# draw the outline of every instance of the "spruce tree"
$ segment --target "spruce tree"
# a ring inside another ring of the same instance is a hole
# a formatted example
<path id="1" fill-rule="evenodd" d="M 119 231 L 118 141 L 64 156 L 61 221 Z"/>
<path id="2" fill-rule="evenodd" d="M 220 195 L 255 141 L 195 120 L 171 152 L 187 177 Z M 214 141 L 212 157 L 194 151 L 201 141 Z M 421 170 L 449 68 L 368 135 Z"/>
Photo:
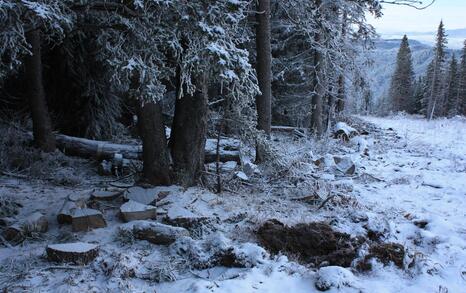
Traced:
<path id="1" fill-rule="evenodd" d="M 459 73 L 458 92 L 458 113 L 466 116 L 466 42 L 465 40 L 464 45 L 462 52 L 461 60 L 459 68 Z"/>
<path id="2" fill-rule="evenodd" d="M 450 117 L 454 116 L 458 114 L 458 108 L 459 104 L 458 97 L 459 99 L 458 90 L 459 90 L 458 85 L 459 80 L 458 71 L 458 65 L 457 60 L 454 54 L 453 55 L 450 62 L 448 73 L 445 95 L 445 113 Z"/>
<path id="3" fill-rule="evenodd" d="M 425 97 L 426 91 L 426 85 L 425 78 L 421 77 L 419 77 L 417 81 L 416 80 L 414 84 L 413 101 L 413 114 L 423 114 L 423 102 Z"/>
<path id="4" fill-rule="evenodd" d="M 425 116 L 430 120 L 435 116 L 439 114 L 439 109 L 442 109 L 441 105 L 437 105 L 441 102 L 441 100 L 443 89 L 442 78 L 444 73 L 445 59 L 445 52 L 447 41 L 443 21 L 441 21 L 438 30 L 436 40 L 436 45 L 434 51 L 434 57 L 429 69 L 430 70 L 428 79 L 429 93 L 427 97 L 427 106 Z"/>
<path id="5" fill-rule="evenodd" d="M 397 56 L 396 68 L 392 77 L 391 85 L 389 94 L 392 100 L 394 111 L 405 111 L 410 113 L 413 112 L 414 103 L 413 98 L 413 89 L 414 75 L 410 48 L 407 36 L 405 34 L 402 40 L 400 46 Z"/>

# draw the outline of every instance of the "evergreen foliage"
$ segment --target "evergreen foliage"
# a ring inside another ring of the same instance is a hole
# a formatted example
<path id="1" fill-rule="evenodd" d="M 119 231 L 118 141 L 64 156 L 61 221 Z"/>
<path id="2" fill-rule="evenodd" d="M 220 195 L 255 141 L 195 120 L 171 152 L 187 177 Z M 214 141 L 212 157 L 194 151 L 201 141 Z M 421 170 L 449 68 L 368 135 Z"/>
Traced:
<path id="1" fill-rule="evenodd" d="M 392 77 L 390 91 L 390 95 L 392 102 L 393 110 L 397 112 L 400 111 L 405 111 L 409 113 L 412 113 L 414 109 L 413 94 L 413 87 L 414 75 L 410 48 L 407 36 L 404 34 L 397 56 L 395 72 Z"/>

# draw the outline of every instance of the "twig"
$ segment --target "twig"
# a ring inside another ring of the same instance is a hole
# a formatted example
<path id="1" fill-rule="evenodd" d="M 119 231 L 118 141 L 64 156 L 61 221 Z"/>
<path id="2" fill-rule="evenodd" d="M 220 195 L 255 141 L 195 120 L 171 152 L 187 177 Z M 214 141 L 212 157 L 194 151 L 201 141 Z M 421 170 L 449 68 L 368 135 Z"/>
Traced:
<path id="1" fill-rule="evenodd" d="M 42 269 L 47 270 L 55 270 L 59 269 L 66 270 L 81 270 L 87 267 L 85 266 L 50 266 Z"/>
<path id="2" fill-rule="evenodd" d="M 0 173 L 3 175 L 17 178 L 26 179 L 30 178 L 29 177 L 25 175 L 19 174 L 17 174 L 1 170 L 0 169 Z"/>
<path id="3" fill-rule="evenodd" d="M 324 207 L 327 202 L 328 202 L 333 198 L 337 196 L 337 194 L 332 194 L 334 195 L 329 196 L 321 203 L 317 209 L 318 210 L 319 210 Z"/>

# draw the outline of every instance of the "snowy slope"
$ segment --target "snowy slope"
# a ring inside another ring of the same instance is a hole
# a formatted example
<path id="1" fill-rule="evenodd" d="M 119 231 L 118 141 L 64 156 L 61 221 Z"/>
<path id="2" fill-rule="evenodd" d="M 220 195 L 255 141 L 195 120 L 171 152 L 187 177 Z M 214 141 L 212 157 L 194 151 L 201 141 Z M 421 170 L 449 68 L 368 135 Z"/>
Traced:
<path id="1" fill-rule="evenodd" d="M 57 225 L 54 215 L 71 189 L 0 176 L 0 192 L 11 193 L 26 207 L 22 214 L 38 210 L 48 215 L 50 226 L 49 232 L 40 238 L 26 240 L 21 246 L 0 248 L 0 288 L 6 287 L 9 292 L 155 292 L 170 293 L 187 292 L 306 293 L 319 292 L 316 286 L 332 287 L 326 292 L 405 293 L 429 292 L 446 293 L 465 293 L 466 282 L 466 120 L 462 118 L 427 121 L 413 117 L 398 116 L 389 118 L 359 117 L 364 121 L 353 127 L 368 130 L 368 135 L 356 137 L 349 142 L 328 138 L 319 143 L 276 136 L 274 141 L 283 148 L 284 156 L 298 166 L 290 176 L 305 179 L 292 185 L 284 174 L 271 184 L 253 188 L 227 192 L 218 195 L 201 188 L 166 187 L 170 192 L 160 202 L 160 207 L 167 208 L 169 214 L 183 210 L 183 214 L 218 218 L 211 234 L 196 234 L 187 242 L 180 242 L 174 246 L 155 245 L 145 241 L 123 242 L 117 232 L 122 224 L 111 205 L 104 205 L 108 227 L 87 232 L 71 233 L 67 227 Z M 318 221 L 330 222 L 334 229 L 356 236 L 366 236 L 368 229 L 381 233 L 384 241 L 403 245 L 407 252 L 403 270 L 391 264 L 386 266 L 376 261 L 371 272 L 359 272 L 353 268 L 327 267 L 321 269 L 295 262 L 292 256 L 272 256 L 259 247 L 253 232 L 262 221 L 273 218 L 290 225 Z M 249 261 L 251 267 L 239 268 L 213 267 L 205 270 L 192 268 L 182 271 L 190 258 L 174 258 L 176 248 L 195 248 L 201 244 L 213 245 L 205 253 L 214 246 L 231 245 Z M 94 262 L 84 267 L 51 264 L 44 257 L 44 246 L 58 241 L 62 242 L 81 241 L 100 245 L 100 255 Z M 358 166 L 355 175 L 339 174 L 332 168 L 318 168 L 307 158 L 326 154 L 346 155 L 354 160 Z M 315 177 L 319 178 L 319 186 L 336 189 L 340 195 L 321 209 L 306 201 L 297 201 L 297 197 L 309 195 L 310 186 L 306 182 Z M 361 147 L 369 149 L 367 154 L 361 153 Z M 165 282 L 158 282 L 163 275 Z"/>

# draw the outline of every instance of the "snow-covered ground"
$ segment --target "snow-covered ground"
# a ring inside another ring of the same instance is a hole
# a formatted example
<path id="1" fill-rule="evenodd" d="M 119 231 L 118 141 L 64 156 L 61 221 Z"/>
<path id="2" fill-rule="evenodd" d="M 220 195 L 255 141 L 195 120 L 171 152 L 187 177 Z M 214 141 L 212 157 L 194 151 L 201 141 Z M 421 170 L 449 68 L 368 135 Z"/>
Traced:
<path id="1" fill-rule="evenodd" d="M 53 220 L 63 198 L 72 190 L 63 187 L 43 186 L 43 183 L 0 177 L 0 190 L 15 192 L 24 206 L 25 214 L 38 210 L 48 213 L 50 230 L 44 239 L 27 242 L 22 246 L 0 249 L 0 288 L 6 287 L 12 292 L 176 292 L 319 292 L 316 286 L 331 288 L 328 292 L 412 292 L 466 293 L 466 120 L 461 118 L 427 121 L 413 117 L 398 116 L 390 118 L 358 117 L 361 121 L 354 128 L 365 127 L 368 133 L 347 143 L 332 139 L 320 145 L 298 140 L 293 141 L 288 137 L 277 141 L 294 167 L 292 173 L 263 182 L 258 175 L 238 190 L 215 195 L 202 188 L 182 189 L 170 186 L 171 193 L 161 201 L 171 214 L 217 217 L 218 221 L 212 234 L 192 236 L 196 241 L 176 243 L 168 248 L 141 241 L 123 245 L 114 235 L 122 224 L 110 207 L 104 213 L 109 227 L 85 233 L 65 233 Z M 274 217 L 287 224 L 315 221 L 325 221 L 341 232 L 365 236 L 369 229 L 383 235 L 383 242 L 401 243 L 406 249 L 405 269 L 374 262 L 372 271 L 364 273 L 338 267 L 314 268 L 294 261 L 282 255 L 272 256 L 258 246 L 253 232 L 262 222 Z M 214 267 L 209 269 L 178 272 L 177 259 L 171 258 L 177 248 L 189 249 L 201 244 L 212 250 L 217 246 L 233 246 L 244 258 L 251 268 L 236 268 Z M 81 269 L 52 266 L 42 258 L 45 245 L 65 236 L 81 241 L 99 244 L 102 250 L 95 262 Z M 295 198 L 308 195 L 310 186 L 304 180 L 288 181 L 294 178 L 319 178 L 319 186 L 329 186 L 347 197 L 330 201 L 323 209 Z M 317 168 L 309 158 L 327 154 L 349 156 L 358 164 L 355 174 L 340 174 L 333 168 Z M 164 268 L 175 281 L 158 283 L 154 281 Z M 365 145 L 370 150 L 364 155 Z M 80 189 L 97 186 L 84 186 Z"/>

